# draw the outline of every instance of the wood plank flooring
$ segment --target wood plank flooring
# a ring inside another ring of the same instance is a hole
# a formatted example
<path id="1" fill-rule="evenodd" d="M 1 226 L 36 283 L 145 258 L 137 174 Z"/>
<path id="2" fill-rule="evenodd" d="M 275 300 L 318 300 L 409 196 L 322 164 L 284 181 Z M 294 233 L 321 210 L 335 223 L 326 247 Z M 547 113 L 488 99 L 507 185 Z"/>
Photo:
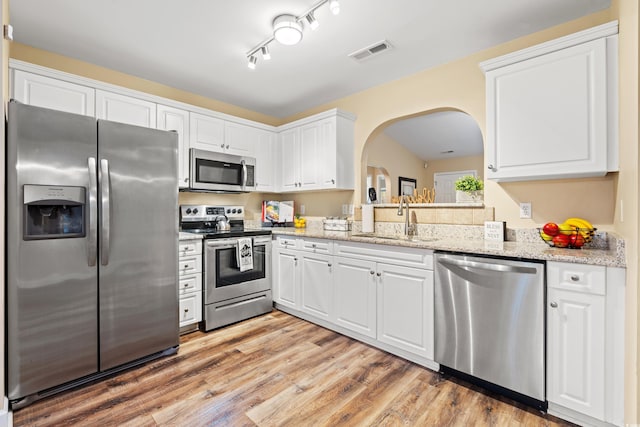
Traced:
<path id="1" fill-rule="evenodd" d="M 37 402 L 14 413 L 14 426 L 297 426 L 565 426 L 571 424 L 481 390 L 459 380 L 446 378 L 440 374 L 279 311 L 208 333 L 195 332 L 182 337 L 179 353 L 74 390 L 68 391 Z"/>

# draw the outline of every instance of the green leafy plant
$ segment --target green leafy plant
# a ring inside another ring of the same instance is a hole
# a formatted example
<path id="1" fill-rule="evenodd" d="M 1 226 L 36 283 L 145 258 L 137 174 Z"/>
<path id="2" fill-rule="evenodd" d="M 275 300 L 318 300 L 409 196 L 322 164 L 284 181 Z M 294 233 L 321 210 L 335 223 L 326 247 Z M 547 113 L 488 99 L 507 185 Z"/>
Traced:
<path id="1" fill-rule="evenodd" d="M 458 178 L 455 183 L 455 189 L 461 191 L 469 193 L 475 191 L 479 191 L 484 189 L 483 181 L 471 175 L 469 175 Z"/>

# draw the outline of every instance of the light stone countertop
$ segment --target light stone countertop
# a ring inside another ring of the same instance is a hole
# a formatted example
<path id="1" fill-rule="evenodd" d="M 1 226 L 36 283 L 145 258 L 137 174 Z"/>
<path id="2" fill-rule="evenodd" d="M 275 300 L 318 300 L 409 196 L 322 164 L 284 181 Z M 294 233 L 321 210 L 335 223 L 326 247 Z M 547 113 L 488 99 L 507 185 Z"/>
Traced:
<path id="1" fill-rule="evenodd" d="M 192 240 L 202 240 L 203 236 L 198 234 L 185 232 L 179 232 L 179 241 Z"/>
<path id="2" fill-rule="evenodd" d="M 455 238 L 424 238 L 416 236 L 413 240 L 402 238 L 397 239 L 379 238 L 374 233 L 370 236 L 358 236 L 358 232 L 328 231 L 313 228 L 301 229 L 281 227 L 276 227 L 271 229 L 274 236 L 283 235 L 378 244 L 429 249 L 434 250 L 506 257 L 575 263 L 625 268 L 624 242 L 617 239 L 611 249 L 593 249 L 589 248 L 571 249 L 553 248 L 541 241 L 510 241 L 502 242 L 488 241 L 481 239 Z"/>

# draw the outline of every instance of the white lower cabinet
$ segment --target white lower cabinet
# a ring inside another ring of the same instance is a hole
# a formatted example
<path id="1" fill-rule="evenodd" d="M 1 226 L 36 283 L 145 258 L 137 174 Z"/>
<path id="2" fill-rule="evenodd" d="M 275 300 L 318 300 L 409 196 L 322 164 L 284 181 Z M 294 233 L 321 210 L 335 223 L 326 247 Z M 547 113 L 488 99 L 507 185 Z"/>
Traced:
<path id="1" fill-rule="evenodd" d="M 333 275 L 332 268 L 333 256 L 324 254 L 319 254 L 311 252 L 301 252 L 300 256 L 301 264 L 301 274 L 300 279 L 301 299 L 300 301 L 302 310 L 317 317 L 330 321 L 333 317 Z"/>
<path id="2" fill-rule="evenodd" d="M 623 409 L 620 402 L 623 398 L 623 368 L 624 364 L 623 341 L 623 319 L 620 315 L 624 306 L 624 270 L 600 266 L 553 262 L 547 262 L 547 399 L 549 403 L 549 413 L 582 424 L 595 424 L 603 422 L 615 425 L 623 425 Z"/>
<path id="3" fill-rule="evenodd" d="M 433 276 L 432 251 L 361 244 L 348 246 L 339 241 L 310 241 L 306 239 L 278 236 L 274 242 L 274 300 L 278 308 L 349 335 L 348 331 L 355 332 L 353 336 L 383 349 L 426 365 L 433 361 L 434 343 Z M 399 265 L 388 263 L 398 259 Z"/>
<path id="4" fill-rule="evenodd" d="M 376 327 L 377 294 L 376 289 L 376 263 L 372 261 L 343 257 L 336 257 L 334 272 L 334 283 L 339 284 L 334 287 L 334 299 L 335 321 L 337 325 L 372 338 L 376 337 L 377 332 Z"/>
<path id="5" fill-rule="evenodd" d="M 196 326 L 202 319 L 202 240 L 198 239 L 192 240 L 180 240 L 179 245 L 178 272 L 179 317 L 180 321 L 179 328 L 189 329 Z"/>
<path id="6" fill-rule="evenodd" d="M 433 271 L 379 263 L 376 274 L 378 282 L 377 303 L 377 340 L 388 344 L 425 357 L 432 360 L 434 356 L 434 282 Z"/>

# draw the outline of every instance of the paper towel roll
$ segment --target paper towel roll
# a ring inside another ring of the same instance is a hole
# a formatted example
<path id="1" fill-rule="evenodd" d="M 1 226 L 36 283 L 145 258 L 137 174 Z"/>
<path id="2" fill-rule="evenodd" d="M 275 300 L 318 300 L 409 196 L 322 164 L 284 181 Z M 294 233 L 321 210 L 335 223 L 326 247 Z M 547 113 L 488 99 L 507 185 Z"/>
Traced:
<path id="1" fill-rule="evenodd" d="M 362 232 L 368 233 L 370 232 L 374 232 L 374 208 L 373 204 L 362 205 Z"/>

